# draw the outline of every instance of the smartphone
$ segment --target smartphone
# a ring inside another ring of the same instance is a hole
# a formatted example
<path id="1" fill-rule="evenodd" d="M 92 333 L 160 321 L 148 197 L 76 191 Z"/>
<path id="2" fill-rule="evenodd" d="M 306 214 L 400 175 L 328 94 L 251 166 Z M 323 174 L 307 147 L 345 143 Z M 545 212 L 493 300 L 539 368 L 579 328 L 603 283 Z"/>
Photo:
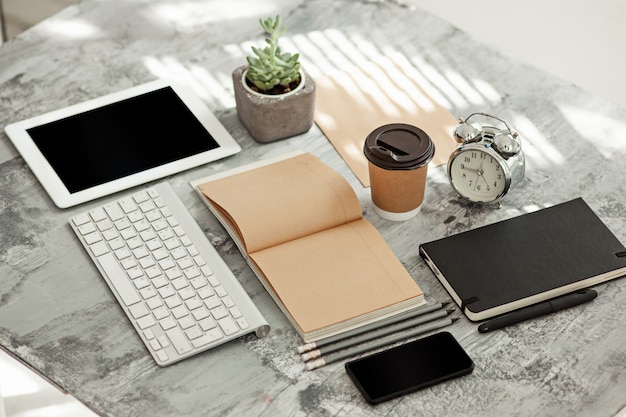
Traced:
<path id="1" fill-rule="evenodd" d="M 474 367 L 474 363 L 451 333 L 447 332 L 440 332 L 381 352 L 357 359 L 346 363 L 345 368 L 349 376 L 369 404 L 377 404 L 439 383 L 450 379 L 471 373 Z"/>

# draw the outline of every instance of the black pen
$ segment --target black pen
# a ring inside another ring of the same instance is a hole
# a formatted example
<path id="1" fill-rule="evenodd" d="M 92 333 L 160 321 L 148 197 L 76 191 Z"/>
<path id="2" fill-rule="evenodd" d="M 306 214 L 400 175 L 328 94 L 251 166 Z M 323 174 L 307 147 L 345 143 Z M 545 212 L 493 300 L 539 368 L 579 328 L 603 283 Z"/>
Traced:
<path id="1" fill-rule="evenodd" d="M 527 320 L 575 306 L 593 300 L 597 295 L 597 291 L 590 289 L 584 289 L 575 292 L 520 309 L 511 313 L 486 322 L 482 324 L 478 327 L 478 331 L 482 333 L 498 329 Z"/>

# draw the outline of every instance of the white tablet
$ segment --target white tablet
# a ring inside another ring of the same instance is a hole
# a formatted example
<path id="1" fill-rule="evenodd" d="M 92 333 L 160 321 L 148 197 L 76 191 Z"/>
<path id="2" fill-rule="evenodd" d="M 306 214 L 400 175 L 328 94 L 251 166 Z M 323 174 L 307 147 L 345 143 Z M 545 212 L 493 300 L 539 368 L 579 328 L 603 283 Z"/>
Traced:
<path id="1" fill-rule="evenodd" d="M 214 115 L 190 90 L 163 80 L 158 80 L 5 126 L 5 131 L 33 172 L 58 207 L 65 208 L 107 195 L 237 153 L 241 148 Z"/>

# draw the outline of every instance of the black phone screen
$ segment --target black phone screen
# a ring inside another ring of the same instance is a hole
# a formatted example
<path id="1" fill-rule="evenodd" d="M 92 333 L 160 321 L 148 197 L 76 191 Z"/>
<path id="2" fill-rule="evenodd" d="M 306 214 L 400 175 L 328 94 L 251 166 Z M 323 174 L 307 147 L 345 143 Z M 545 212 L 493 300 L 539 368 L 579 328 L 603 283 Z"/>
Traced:
<path id="1" fill-rule="evenodd" d="M 438 383 L 449 379 L 471 373 L 474 367 L 474 363 L 450 332 L 440 332 L 424 338 L 346 363 L 346 371 L 366 400 L 371 404 L 376 404 Z"/>

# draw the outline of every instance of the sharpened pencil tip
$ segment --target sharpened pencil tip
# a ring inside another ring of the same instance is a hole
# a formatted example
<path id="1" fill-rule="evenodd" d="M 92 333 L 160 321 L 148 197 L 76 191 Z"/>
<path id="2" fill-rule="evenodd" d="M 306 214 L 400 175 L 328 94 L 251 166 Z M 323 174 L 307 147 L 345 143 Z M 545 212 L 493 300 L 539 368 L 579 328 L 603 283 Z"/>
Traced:
<path id="1" fill-rule="evenodd" d="M 450 309 L 446 310 L 447 314 L 450 314 L 456 310 L 453 309 Z"/>
<path id="2" fill-rule="evenodd" d="M 451 303 L 449 302 L 443 302 L 441 303 L 442 307 L 448 306 L 447 305 Z"/>
<path id="3" fill-rule="evenodd" d="M 453 324 L 455 322 L 461 319 L 457 317 L 451 319 Z"/>

